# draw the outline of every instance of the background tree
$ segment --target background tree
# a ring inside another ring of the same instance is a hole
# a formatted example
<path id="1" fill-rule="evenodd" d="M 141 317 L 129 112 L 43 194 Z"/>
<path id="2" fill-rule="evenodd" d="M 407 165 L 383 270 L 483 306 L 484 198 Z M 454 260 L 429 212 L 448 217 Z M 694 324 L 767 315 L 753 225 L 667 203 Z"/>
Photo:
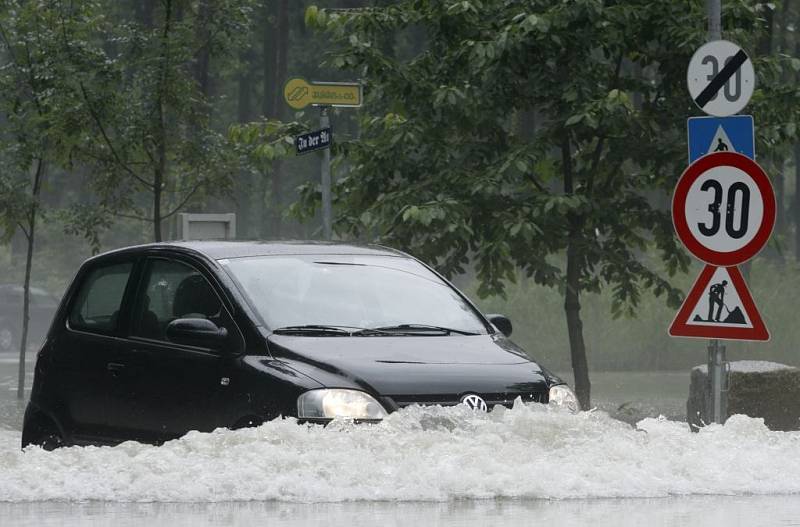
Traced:
<path id="1" fill-rule="evenodd" d="M 671 236 L 668 227 L 627 203 L 640 199 L 663 221 L 672 183 L 685 165 L 684 117 L 701 114 L 689 101 L 683 82 L 687 58 L 704 38 L 705 16 L 701 0 L 658 2 L 537 1 L 253 0 L 37 0 L 3 2 L 0 8 L 9 43 L 0 43 L 0 139 L 2 220 L 9 243 L 0 246 L 3 282 L 31 283 L 59 295 L 82 260 L 94 252 L 154 239 L 175 237 L 175 222 L 163 220 L 180 211 L 236 212 L 240 238 L 312 238 L 318 235 L 319 155 L 294 156 L 286 137 L 317 124 L 317 109 L 291 113 L 281 99 L 282 78 L 295 75 L 314 80 L 365 80 L 368 99 L 364 109 L 333 111 L 335 175 L 343 179 L 338 197 L 339 235 L 402 245 L 450 274 L 470 294 L 481 292 L 480 305 L 491 312 L 507 310 L 519 320 L 514 339 L 559 371 L 569 368 L 567 333 L 580 344 L 574 329 L 585 325 L 587 362 L 597 369 L 674 369 L 695 366 L 701 344 L 667 339 L 664 328 L 673 312 L 647 291 L 647 272 L 616 273 L 609 261 L 641 263 L 660 280 L 668 277 L 670 264 L 680 269 L 680 256 L 664 259 L 654 233 Z M 771 301 L 758 302 L 770 326 L 783 329 L 758 350 L 771 359 L 791 362 L 798 332 L 792 322 L 794 280 L 800 280 L 798 263 L 780 255 L 800 251 L 800 172 L 791 143 L 797 128 L 795 81 L 800 70 L 797 1 L 767 3 L 724 0 L 724 36 L 742 43 L 755 59 L 760 85 L 747 111 L 755 113 L 759 160 L 777 178 L 782 167 L 785 214 L 768 255 L 754 263 L 753 288 Z M 580 288 L 567 289 L 568 219 L 583 220 L 573 255 Z M 614 324 L 606 312 L 626 313 L 626 291 L 638 291 L 637 319 Z M 332 31 L 315 31 L 304 24 L 304 11 L 314 2 L 326 15 L 308 20 Z M 566 292 L 576 291 L 580 312 L 572 306 L 571 332 L 565 331 Z M 600 215 L 623 205 L 630 229 Z M 300 222 L 284 213 L 299 196 L 306 197 L 293 210 L 304 213 Z M 669 281 L 685 291 L 692 276 L 680 273 Z M 40 186 L 35 186 L 37 152 L 44 152 Z M 346 52 L 320 65 L 321 56 L 338 46 Z M 747 345 L 730 345 L 730 356 L 747 357 Z M 565 192 L 564 167 L 571 167 L 572 194 Z M 35 245 L 26 237 L 33 203 Z M 30 49 L 32 67 L 16 68 L 13 58 L 26 60 Z M 568 137 L 569 163 L 561 153 Z M 621 278 L 637 276 L 632 289 Z M 611 240 L 622 240 L 621 257 Z"/>
<path id="2" fill-rule="evenodd" d="M 0 8 L 0 44 L 6 64 L 0 70 L 0 111 L 4 123 L 0 131 L 0 146 L 4 169 L 0 176 L 0 219 L 6 241 L 18 230 L 24 235 L 26 246 L 23 286 L 22 325 L 19 340 L 19 373 L 17 395 L 21 399 L 24 393 L 25 357 L 28 341 L 31 278 L 36 242 L 37 220 L 45 214 L 41 197 L 52 167 L 69 159 L 82 134 L 77 116 L 83 107 L 71 88 L 71 80 L 77 71 L 66 53 L 65 42 L 89 48 L 87 37 L 98 22 L 94 14 L 96 3 L 39 2 L 7 1 Z"/>
<path id="3" fill-rule="evenodd" d="M 75 46 L 67 50 L 74 62 L 87 65 L 87 73 L 78 77 L 76 87 L 87 108 L 86 123 L 92 132 L 80 149 L 81 160 L 94 168 L 94 189 L 103 205 L 118 211 L 119 216 L 152 223 L 152 240 L 162 240 L 162 222 L 184 208 L 201 194 L 218 195 L 228 191 L 232 180 L 226 156 L 225 138 L 210 122 L 211 82 L 209 70 L 214 59 L 234 55 L 240 34 L 246 32 L 252 7 L 248 0 L 229 0 L 213 3 L 178 0 L 146 4 L 147 9 L 136 18 L 117 13 L 117 24 L 107 26 L 96 38 L 116 45 L 100 54 L 91 54 Z"/>
<path id="4" fill-rule="evenodd" d="M 480 284 L 479 294 L 502 293 L 507 283 L 515 281 L 519 269 L 538 283 L 562 288 L 576 392 L 584 409 L 590 407 L 588 363 L 580 312 L 582 293 L 611 289 L 613 315 L 634 315 L 643 291 L 649 290 L 677 307 L 681 293 L 666 279 L 690 263 L 676 242 L 666 204 L 675 182 L 685 166 L 685 118 L 695 112 L 685 88 L 685 68 L 692 53 L 705 39 L 705 13 L 700 2 L 683 3 L 642 0 L 615 3 L 598 0 L 455 1 L 407 0 L 388 7 L 348 11 L 309 10 L 309 22 L 328 31 L 342 51 L 329 58 L 332 66 L 355 71 L 366 80 L 369 89 L 359 139 L 341 149 L 352 169 L 337 185 L 337 230 L 343 235 L 374 239 L 411 251 L 451 277 L 474 264 Z M 752 107 L 767 141 L 786 140 L 784 123 L 794 115 L 796 90 L 780 86 L 779 66 L 760 56 L 756 61 L 762 87 Z M 725 2 L 725 35 L 753 50 L 762 29 L 758 11 L 749 2 Z M 397 57 L 378 42 L 422 28 L 427 44 L 418 54 Z M 316 195 L 306 188 L 307 202 Z M 519 125 L 526 116 L 534 121 Z"/>

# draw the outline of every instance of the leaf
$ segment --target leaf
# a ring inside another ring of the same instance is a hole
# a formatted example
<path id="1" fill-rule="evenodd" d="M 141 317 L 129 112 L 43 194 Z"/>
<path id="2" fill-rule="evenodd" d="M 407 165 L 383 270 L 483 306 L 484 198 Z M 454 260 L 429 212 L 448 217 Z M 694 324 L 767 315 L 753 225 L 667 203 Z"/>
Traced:
<path id="1" fill-rule="evenodd" d="M 305 25 L 308 27 L 314 27 L 316 22 L 319 11 L 318 7 L 315 5 L 311 5 L 306 8 L 304 18 Z"/>
<path id="2" fill-rule="evenodd" d="M 568 118 L 564 125 L 568 127 L 575 125 L 579 123 L 586 117 L 585 114 L 577 114 Z"/>

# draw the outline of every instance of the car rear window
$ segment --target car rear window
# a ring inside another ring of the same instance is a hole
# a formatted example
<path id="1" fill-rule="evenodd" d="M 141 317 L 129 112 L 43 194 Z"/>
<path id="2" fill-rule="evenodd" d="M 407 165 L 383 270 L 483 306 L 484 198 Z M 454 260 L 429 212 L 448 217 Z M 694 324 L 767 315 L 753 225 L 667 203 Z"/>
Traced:
<path id="1" fill-rule="evenodd" d="M 70 312 L 69 320 L 71 328 L 104 333 L 116 331 L 117 327 L 120 309 L 133 264 L 128 262 L 109 265 L 97 268 L 90 273 L 83 282 Z"/>

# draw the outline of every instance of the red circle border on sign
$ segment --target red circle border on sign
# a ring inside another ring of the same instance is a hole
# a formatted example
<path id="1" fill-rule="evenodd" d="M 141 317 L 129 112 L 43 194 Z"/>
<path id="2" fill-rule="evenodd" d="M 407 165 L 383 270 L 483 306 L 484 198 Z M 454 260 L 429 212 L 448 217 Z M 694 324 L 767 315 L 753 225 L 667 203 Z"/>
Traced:
<path id="1" fill-rule="evenodd" d="M 736 152 L 720 152 L 703 156 L 689 166 L 680 177 L 674 191 L 672 203 L 672 217 L 675 231 L 687 250 L 699 259 L 711 265 L 728 267 L 738 265 L 745 262 L 757 254 L 767 242 L 775 225 L 776 209 L 775 194 L 768 176 L 760 166 L 750 158 Z M 704 246 L 692 235 L 685 217 L 685 206 L 689 191 L 693 183 L 703 174 L 709 170 L 721 166 L 731 166 L 749 174 L 761 193 L 764 204 L 764 213 L 760 227 L 753 239 L 740 249 L 730 252 L 715 251 Z"/>

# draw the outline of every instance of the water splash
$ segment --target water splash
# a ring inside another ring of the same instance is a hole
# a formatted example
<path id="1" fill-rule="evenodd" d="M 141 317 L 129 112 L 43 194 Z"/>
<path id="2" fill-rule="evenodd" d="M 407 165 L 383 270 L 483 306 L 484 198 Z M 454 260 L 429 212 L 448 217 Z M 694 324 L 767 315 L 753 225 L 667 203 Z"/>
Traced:
<path id="1" fill-rule="evenodd" d="M 412 407 L 392 415 L 381 424 L 368 426 L 337 422 L 327 427 L 298 425 L 294 419 L 275 420 L 253 429 L 190 434 L 157 448 L 128 441 L 117 447 L 76 447 L 47 452 L 35 447 L 19 451 L 19 432 L 0 431 L 0 501 L 83 500 L 176 502 L 206 502 L 240 500 L 272 500 L 306 502 L 365 501 L 444 501 L 457 499 L 643 497 L 702 494 L 767 494 L 800 493 L 800 432 L 770 432 L 760 419 L 734 415 L 725 426 L 712 425 L 693 435 L 685 424 L 664 419 L 644 419 L 634 428 L 598 412 L 573 415 L 542 406 L 517 404 L 511 411 L 500 407 L 488 414 L 474 413 L 464 408 Z"/>

